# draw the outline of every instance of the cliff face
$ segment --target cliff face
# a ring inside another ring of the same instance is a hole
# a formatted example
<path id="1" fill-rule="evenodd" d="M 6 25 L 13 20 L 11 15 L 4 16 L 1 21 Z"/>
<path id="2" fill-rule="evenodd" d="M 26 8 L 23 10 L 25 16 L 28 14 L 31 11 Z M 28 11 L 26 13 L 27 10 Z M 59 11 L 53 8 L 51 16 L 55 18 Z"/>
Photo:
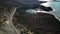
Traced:
<path id="1" fill-rule="evenodd" d="M 26 33 L 27 32 L 27 34 L 32 33 L 32 34 L 58 34 L 60 29 L 59 29 L 59 24 L 60 24 L 59 20 L 55 18 L 55 16 L 54 15 L 48 14 L 47 13 L 37 13 L 37 14 L 30 14 L 25 12 L 20 12 L 18 11 L 15 14 L 14 16 L 13 22 L 15 22 L 13 23 L 17 29 L 19 29 L 21 32 L 23 32 L 23 33 L 25 32 Z M 27 31 L 28 31 L 28 32 Z"/>

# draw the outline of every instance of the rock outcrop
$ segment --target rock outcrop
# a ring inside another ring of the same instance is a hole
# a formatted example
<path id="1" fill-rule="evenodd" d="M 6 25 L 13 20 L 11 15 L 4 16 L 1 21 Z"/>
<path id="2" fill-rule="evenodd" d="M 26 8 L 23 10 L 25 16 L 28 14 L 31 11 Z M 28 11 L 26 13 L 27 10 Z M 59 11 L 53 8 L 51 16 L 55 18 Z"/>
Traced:
<path id="1" fill-rule="evenodd" d="M 23 13 L 23 14 L 19 13 L 19 12 L 16 12 L 14 16 L 15 17 L 14 20 L 13 20 L 14 24 L 16 26 L 16 28 L 18 28 L 19 30 L 22 31 L 21 29 L 23 29 L 23 32 L 25 32 L 26 33 L 28 31 L 29 32 L 30 31 L 30 33 L 32 33 L 33 34 L 34 33 L 34 34 L 59 34 L 60 29 L 59 29 L 60 27 L 59 26 L 60 25 L 60 21 L 54 15 L 51 14 L 48 14 L 48 13 L 37 13 L 37 14 L 29 14 L 29 13 Z M 24 31 L 27 30 L 27 31 Z M 20 29 L 19 28 L 20 28 Z M 32 33 L 33 32 L 33 33 Z"/>

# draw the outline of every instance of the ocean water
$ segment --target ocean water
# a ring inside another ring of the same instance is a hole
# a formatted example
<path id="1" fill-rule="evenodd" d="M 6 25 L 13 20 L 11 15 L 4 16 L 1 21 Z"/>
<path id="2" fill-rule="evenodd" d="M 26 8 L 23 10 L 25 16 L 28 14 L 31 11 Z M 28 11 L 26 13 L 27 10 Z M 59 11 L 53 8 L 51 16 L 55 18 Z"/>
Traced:
<path id="1" fill-rule="evenodd" d="M 49 5 L 55 9 L 55 11 L 52 11 L 51 14 L 54 14 L 59 21 L 60 19 L 60 2 L 51 2 L 50 1 L 51 5 Z"/>
<path id="2" fill-rule="evenodd" d="M 44 4 L 40 4 L 46 6 L 51 7 L 55 10 L 48 13 L 53 14 L 60 22 L 60 2 L 48 2 Z M 27 10 L 26 12 L 32 13 L 36 13 L 36 11 L 31 9 Z M 42 11 L 38 11 L 41 12 L 42 12 Z M 43 11 L 43 12 L 44 12 L 45 11 Z"/>

